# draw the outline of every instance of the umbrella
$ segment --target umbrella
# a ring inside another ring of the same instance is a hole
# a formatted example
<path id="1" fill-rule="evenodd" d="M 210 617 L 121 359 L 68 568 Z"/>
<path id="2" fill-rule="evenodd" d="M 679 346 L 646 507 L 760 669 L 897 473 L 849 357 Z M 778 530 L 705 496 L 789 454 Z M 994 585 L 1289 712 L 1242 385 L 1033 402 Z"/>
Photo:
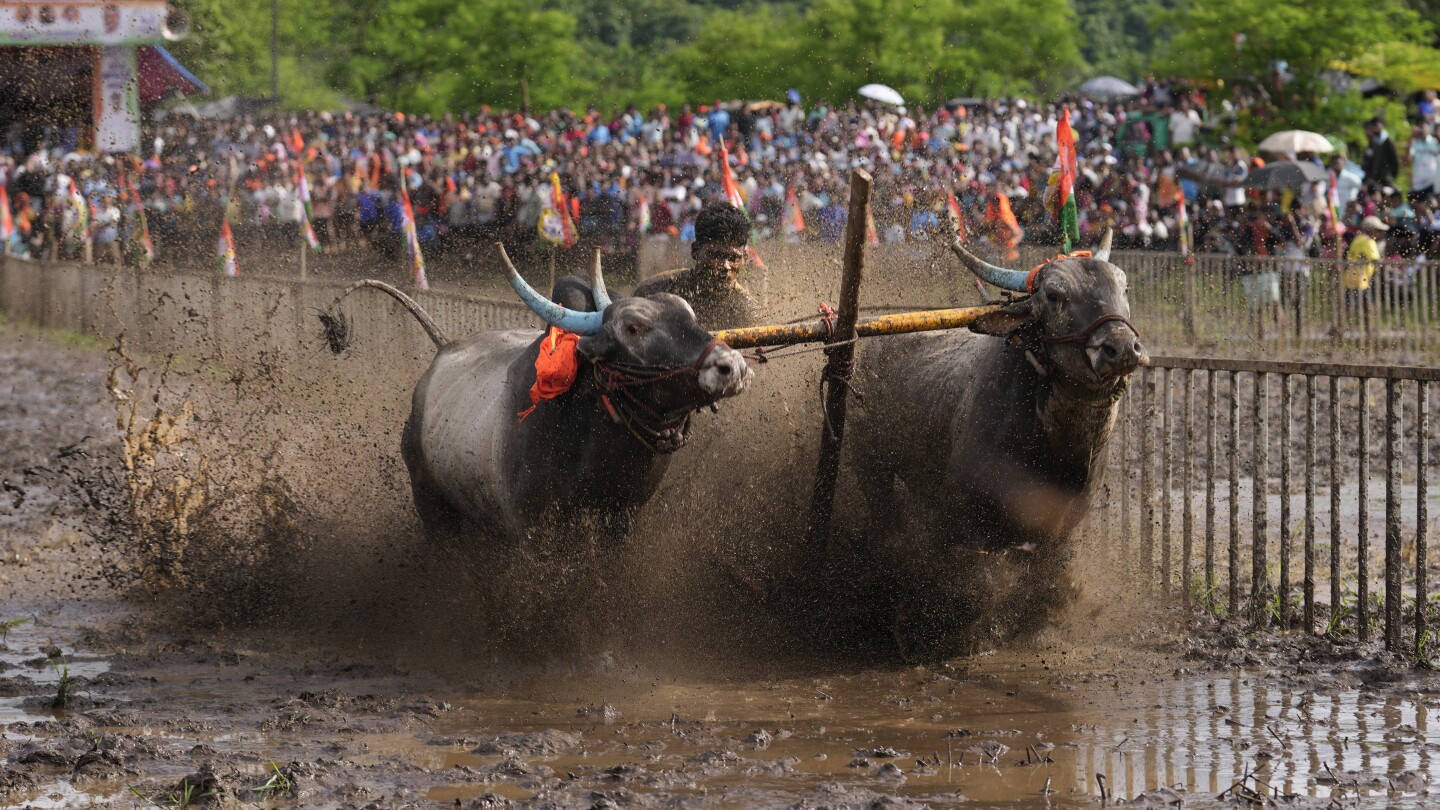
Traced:
<path id="1" fill-rule="evenodd" d="M 880 84 L 867 84 L 857 90 L 860 96 L 887 104 L 899 106 L 904 104 L 904 100 L 900 93 L 891 87 Z"/>
<path id="2" fill-rule="evenodd" d="M 1137 87 L 1121 79 L 1111 76 L 1103 76 L 1090 79 L 1081 84 L 1079 89 L 1082 94 L 1093 99 L 1105 101 L 1123 99 L 1137 96 L 1141 93 Z"/>
<path id="3" fill-rule="evenodd" d="M 1307 161 L 1277 161 L 1251 171 L 1243 183 L 1245 187 L 1269 190 L 1281 190 L 1297 188 L 1306 184 L 1327 179 L 1328 175 L 1326 170 L 1315 164 Z"/>
<path id="4" fill-rule="evenodd" d="M 1285 153 L 1296 154 L 1304 152 L 1315 153 L 1327 153 L 1333 151 L 1333 146 L 1326 137 L 1314 132 L 1302 130 L 1289 130 L 1274 133 L 1263 140 L 1258 147 L 1259 151 L 1274 153 Z"/>

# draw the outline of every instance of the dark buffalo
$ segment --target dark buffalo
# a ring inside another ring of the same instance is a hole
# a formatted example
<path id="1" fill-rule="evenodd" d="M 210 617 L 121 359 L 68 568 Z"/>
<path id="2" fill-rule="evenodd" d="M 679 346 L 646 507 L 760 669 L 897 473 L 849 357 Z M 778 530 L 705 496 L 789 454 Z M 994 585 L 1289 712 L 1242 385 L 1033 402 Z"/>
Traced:
<path id="1" fill-rule="evenodd" d="M 868 393 L 867 406 L 850 433 L 850 460 L 870 510 L 872 533 L 893 600 L 894 636 L 907 658 L 937 658 L 1034 630 L 1067 601 L 1071 590 L 1065 572 L 1073 531 L 1101 474 L 1101 458 L 1128 375 L 1148 359 L 1129 318 L 1125 272 L 1108 261 L 1108 239 L 1094 258 L 1067 258 L 1049 262 L 1029 276 L 982 262 L 957 242 L 954 249 L 964 264 L 982 278 L 1007 290 L 1031 293 L 980 319 L 971 332 L 924 333 L 874 340 L 865 346 L 859 387 Z"/>
<path id="2" fill-rule="evenodd" d="M 420 321 L 439 351 L 416 387 L 401 443 L 417 510 L 431 535 L 445 539 L 481 537 L 499 544 L 515 544 L 536 532 L 616 538 L 624 534 L 634 513 L 654 494 L 671 454 L 684 443 L 692 412 L 743 391 L 753 374 L 743 357 L 701 328 L 685 300 L 666 294 L 609 301 L 596 263 L 594 299 L 600 311 L 581 312 L 549 301 L 528 286 L 505 258 L 511 283 L 529 307 L 551 325 L 578 335 L 579 370 L 571 390 L 541 403 L 522 423 L 518 415 L 532 405 L 529 392 L 536 379 L 536 360 L 544 338 L 531 330 L 487 331 L 449 342 L 413 299 L 380 282 L 361 283 L 396 297 Z M 344 325 L 331 316 L 327 325 L 343 339 Z"/>

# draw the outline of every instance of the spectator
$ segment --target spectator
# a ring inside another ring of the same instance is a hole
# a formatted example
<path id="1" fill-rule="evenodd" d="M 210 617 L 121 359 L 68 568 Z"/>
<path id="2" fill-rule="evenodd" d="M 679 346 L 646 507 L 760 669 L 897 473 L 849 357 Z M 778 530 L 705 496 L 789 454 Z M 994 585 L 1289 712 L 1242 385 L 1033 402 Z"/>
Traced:
<path id="1" fill-rule="evenodd" d="M 1427 121 L 1422 120 L 1413 127 L 1412 136 L 1407 146 L 1407 158 L 1411 165 L 1411 180 L 1410 199 L 1412 204 L 1421 197 L 1440 195 L 1440 141 L 1434 133 L 1434 125 Z"/>
<path id="2" fill-rule="evenodd" d="M 1347 262 L 1344 269 L 1343 282 L 1345 303 L 1348 312 L 1360 311 L 1362 317 L 1364 330 L 1367 335 L 1372 332 L 1371 300 L 1370 291 L 1373 278 L 1377 271 L 1382 254 L 1378 242 L 1379 237 L 1389 229 L 1380 219 L 1372 215 L 1364 218 L 1360 225 L 1360 232 L 1352 241 L 1346 253 Z"/>
<path id="3" fill-rule="evenodd" d="M 1369 140 L 1360 165 L 1364 173 L 1366 189 L 1372 190 L 1394 185 L 1400 167 L 1397 149 L 1386 128 L 1382 119 L 1375 117 L 1366 122 L 1365 130 Z"/>

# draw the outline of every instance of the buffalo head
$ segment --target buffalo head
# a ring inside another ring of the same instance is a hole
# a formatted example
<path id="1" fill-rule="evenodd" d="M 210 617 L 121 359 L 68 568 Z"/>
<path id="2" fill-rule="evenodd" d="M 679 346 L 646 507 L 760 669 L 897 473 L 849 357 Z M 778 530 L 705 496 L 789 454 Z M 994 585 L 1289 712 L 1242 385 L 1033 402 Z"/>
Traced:
<path id="1" fill-rule="evenodd" d="M 1109 233 L 1093 257 L 1073 256 L 1050 261 L 1029 274 L 989 265 L 957 243 L 953 248 L 964 264 L 984 280 L 1008 290 L 1031 293 L 979 319 L 971 328 L 978 333 L 1017 338 L 1020 345 L 1032 350 L 1032 360 L 1081 389 L 1107 391 L 1149 358 L 1130 319 L 1125 272 L 1109 261 Z"/>
<path id="2" fill-rule="evenodd" d="M 622 409 L 631 408 L 642 421 L 662 424 L 677 420 L 695 409 L 742 392 L 754 375 L 744 357 L 701 327 L 690 304 L 680 297 L 665 292 L 645 297 L 625 297 L 612 302 L 606 292 L 597 254 L 589 291 L 599 311 L 578 311 L 544 298 L 519 276 L 501 247 L 500 254 L 513 288 L 529 308 L 552 326 L 581 335 L 576 349 L 596 370 L 597 385 Z"/>

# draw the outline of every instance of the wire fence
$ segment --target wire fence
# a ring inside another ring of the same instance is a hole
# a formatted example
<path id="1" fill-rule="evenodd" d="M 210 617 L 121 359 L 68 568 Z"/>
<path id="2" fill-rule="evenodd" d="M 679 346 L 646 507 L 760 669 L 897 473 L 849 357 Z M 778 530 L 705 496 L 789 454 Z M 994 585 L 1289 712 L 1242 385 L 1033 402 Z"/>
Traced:
<path id="1" fill-rule="evenodd" d="M 1293 356 L 1344 353 L 1378 359 L 1440 354 L 1440 262 L 1382 261 L 1364 294 L 1347 294 L 1343 283 L 1347 262 L 1330 259 L 1197 255 L 1187 262 L 1177 254 L 1142 251 L 1116 251 L 1111 259 L 1128 273 L 1130 305 L 1149 345 L 1178 353 L 1220 350 L 1250 354 L 1281 349 Z M 1247 296 L 1247 286 L 1273 283 L 1279 292 L 1278 306 L 1253 306 Z M 1048 256 L 1045 251 L 1029 248 L 1016 266 L 1032 266 Z"/>

